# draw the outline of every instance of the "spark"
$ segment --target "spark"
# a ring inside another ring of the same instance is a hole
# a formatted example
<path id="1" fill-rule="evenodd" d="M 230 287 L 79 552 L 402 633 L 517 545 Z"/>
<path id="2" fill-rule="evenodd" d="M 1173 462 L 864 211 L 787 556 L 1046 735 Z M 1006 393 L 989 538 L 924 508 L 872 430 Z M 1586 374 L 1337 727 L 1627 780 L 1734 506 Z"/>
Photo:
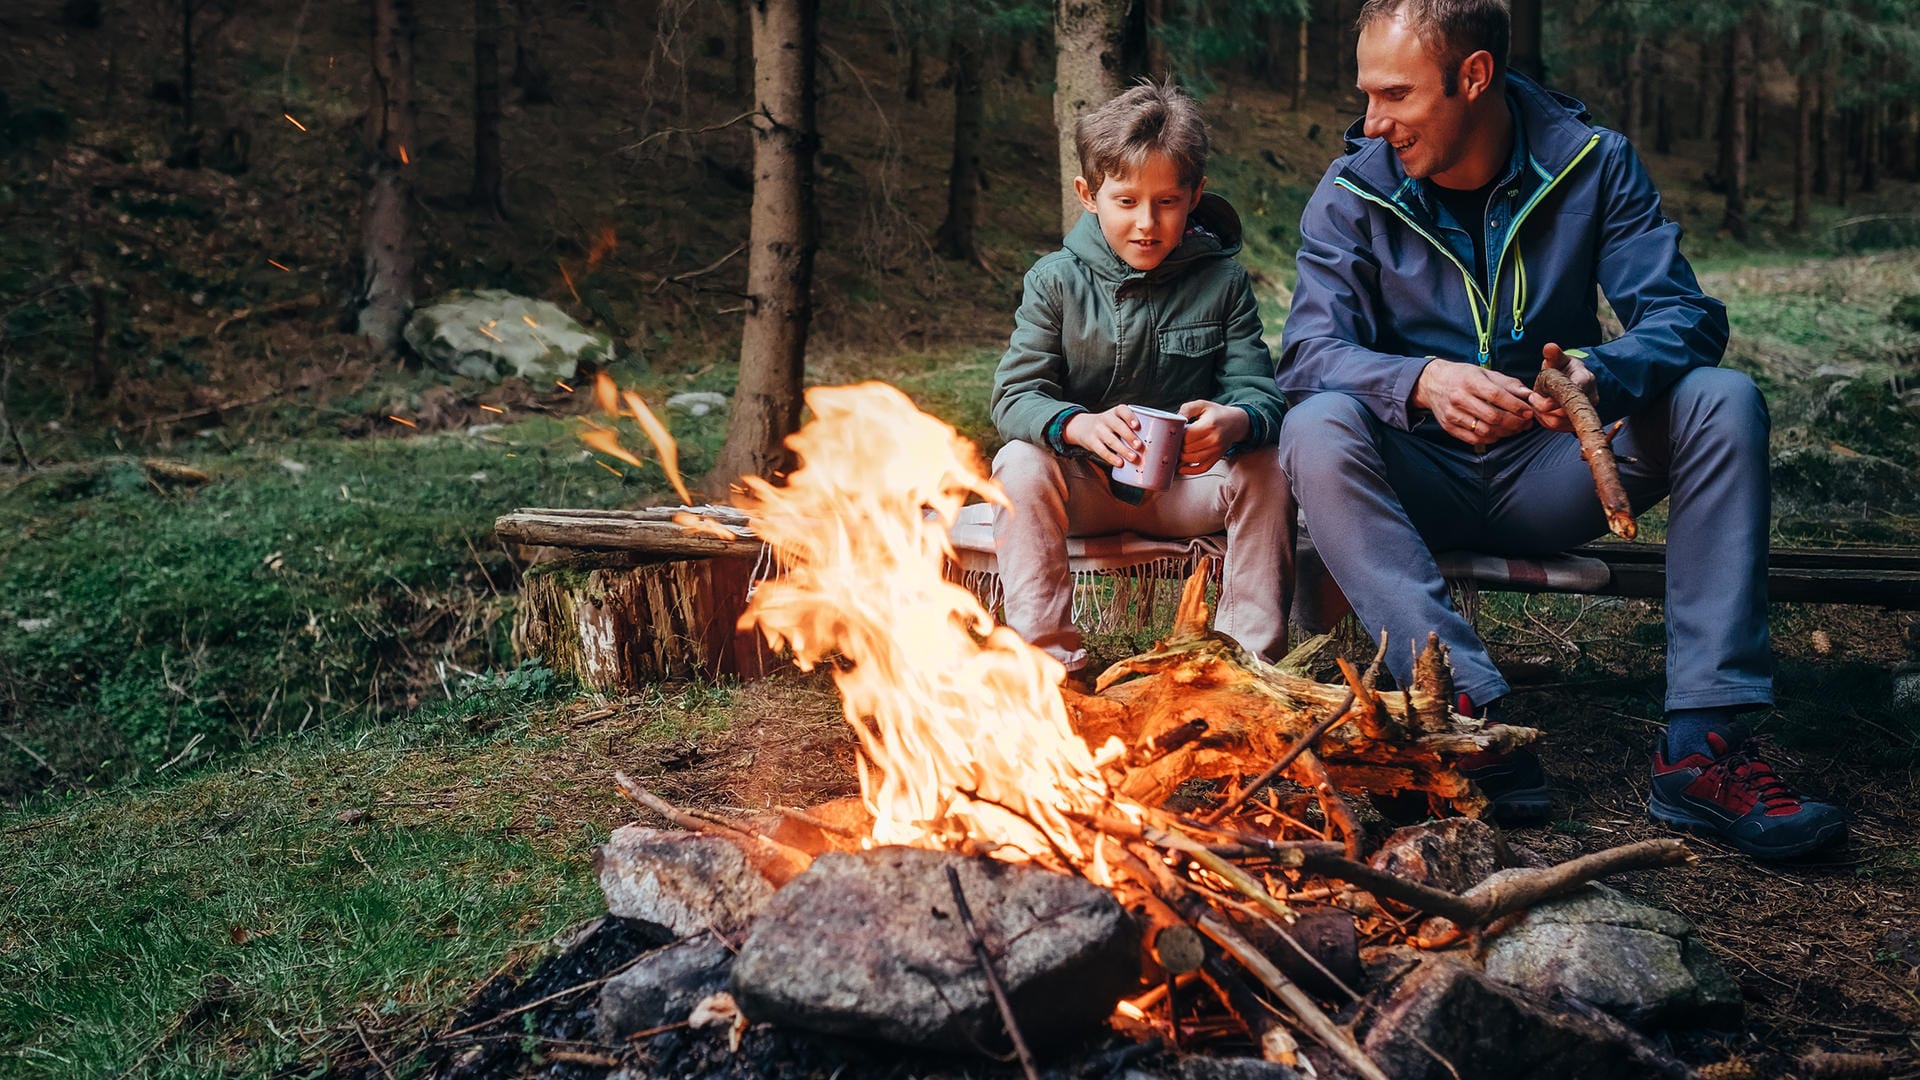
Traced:
<path id="1" fill-rule="evenodd" d="M 283 117 L 291 124 L 304 133 L 308 131 L 307 127 L 294 118 L 289 114 L 283 112 Z"/>
<path id="2" fill-rule="evenodd" d="M 596 459 L 594 463 L 616 476 L 624 479 L 624 474 L 614 467 Z"/>
<path id="3" fill-rule="evenodd" d="M 273 259 L 269 258 L 266 261 L 271 265 L 285 272 L 291 272 L 291 268 Z"/>
<path id="4" fill-rule="evenodd" d="M 402 424 L 411 428 L 417 428 L 418 426 L 414 421 L 395 415 L 389 414 L 387 418 L 397 423 Z"/>
<path id="5" fill-rule="evenodd" d="M 531 316 L 524 314 L 520 318 L 528 327 L 537 329 L 539 325 Z"/>
<path id="6" fill-rule="evenodd" d="M 398 147 L 399 158 L 404 166 L 410 164 L 410 159 L 406 147 L 401 143 Z"/>
<path id="7" fill-rule="evenodd" d="M 494 324 L 493 320 L 478 327 L 481 333 L 497 343 L 503 340 L 493 333 L 491 328 Z"/>
<path id="8" fill-rule="evenodd" d="M 506 410 L 500 407 L 484 404 L 480 404 L 479 408 L 484 411 L 499 414 L 504 414 Z"/>
<path id="9" fill-rule="evenodd" d="M 581 302 L 581 298 L 574 283 L 573 278 L 566 265 L 565 261 L 561 260 L 558 264 L 560 272 L 576 303 Z"/>
<path id="10" fill-rule="evenodd" d="M 575 388 L 563 381 L 555 380 L 555 385 L 564 391 L 570 393 L 575 392 Z"/>

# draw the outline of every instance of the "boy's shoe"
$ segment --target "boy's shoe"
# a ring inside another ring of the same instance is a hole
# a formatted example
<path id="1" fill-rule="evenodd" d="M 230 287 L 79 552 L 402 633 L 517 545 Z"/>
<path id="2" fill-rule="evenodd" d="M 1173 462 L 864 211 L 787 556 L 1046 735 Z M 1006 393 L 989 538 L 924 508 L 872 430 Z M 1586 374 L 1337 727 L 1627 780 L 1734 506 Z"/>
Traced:
<path id="1" fill-rule="evenodd" d="M 1542 821 L 1550 815 L 1551 800 L 1543 765 L 1537 752 L 1530 746 L 1523 746 L 1509 753 L 1482 752 L 1463 756 L 1458 763 L 1458 771 L 1477 785 L 1488 800 L 1490 815 L 1501 825 L 1521 825 Z"/>
<path id="2" fill-rule="evenodd" d="M 1694 753 L 1669 763 L 1664 740 L 1653 756 L 1649 816 L 1671 825 L 1723 839 L 1745 853 L 1759 859 L 1782 859 L 1808 854 L 1843 838 L 1846 827 L 1841 811 L 1830 804 L 1801 798 L 1760 758 L 1758 745 L 1750 739 L 1735 747 L 1717 732 L 1706 735 L 1713 755 Z"/>

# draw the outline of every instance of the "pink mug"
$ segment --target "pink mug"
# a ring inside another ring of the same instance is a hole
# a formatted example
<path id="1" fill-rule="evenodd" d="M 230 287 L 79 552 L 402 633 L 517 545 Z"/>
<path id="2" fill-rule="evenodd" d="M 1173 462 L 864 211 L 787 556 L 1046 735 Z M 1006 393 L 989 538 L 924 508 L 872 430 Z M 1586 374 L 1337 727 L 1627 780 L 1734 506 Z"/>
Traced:
<path id="1" fill-rule="evenodd" d="M 1138 463 L 1124 462 L 1112 471 L 1113 480 L 1147 490 L 1160 491 L 1168 489 L 1178 473 L 1188 419 L 1178 414 L 1134 405 L 1129 408 L 1141 425 L 1137 433 L 1145 448 Z"/>

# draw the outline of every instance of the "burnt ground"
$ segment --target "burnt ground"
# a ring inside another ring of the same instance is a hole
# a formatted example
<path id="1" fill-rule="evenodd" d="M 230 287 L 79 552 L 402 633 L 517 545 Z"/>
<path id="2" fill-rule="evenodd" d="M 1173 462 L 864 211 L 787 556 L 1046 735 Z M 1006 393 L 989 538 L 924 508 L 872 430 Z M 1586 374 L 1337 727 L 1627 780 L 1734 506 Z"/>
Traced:
<path id="1" fill-rule="evenodd" d="M 1912 616 L 1841 607 L 1776 606 L 1774 643 L 1781 662 L 1778 710 L 1757 724 L 1785 774 L 1801 788 L 1843 804 L 1854 829 L 1847 845 L 1816 859 L 1762 866 L 1711 840 L 1694 839 L 1698 863 L 1615 881 L 1630 893 L 1679 911 L 1693 922 L 1744 990 L 1748 1011 L 1745 1031 L 1680 1033 L 1663 1038 L 1671 1052 L 1695 1066 L 1740 1059 L 1759 1077 L 1811 1077 L 1796 1060 L 1815 1051 L 1875 1054 L 1895 1077 L 1920 1077 L 1920 783 L 1920 719 L 1894 711 L 1890 697 L 1895 668 L 1910 660 Z M 1555 784 L 1555 815 L 1548 825 L 1513 831 L 1509 838 L 1555 860 L 1667 833 L 1645 817 L 1646 755 L 1657 726 L 1663 634 L 1658 604 L 1598 599 L 1490 597 L 1480 626 L 1516 684 L 1515 719 L 1547 731 L 1543 752 Z M 590 725 L 577 725 L 579 777 L 604 776 L 610 759 L 674 802 L 734 811 L 819 803 L 856 792 L 852 744 L 827 677 L 786 673 L 738 688 L 730 701 L 728 727 L 707 736 L 627 748 Z M 467 1009 L 435 1037 L 391 1031 L 386 1061 L 427 1059 L 445 1076 L 598 1076 L 606 1068 L 579 1009 L 593 983 L 652 941 L 644 931 L 602 926 L 594 947 L 499 976 L 477 990 Z M 1018 1075 L 1009 1065 L 917 1059 L 852 1043 L 753 1028 L 737 1053 L 718 1034 L 668 1030 L 636 1044 L 626 1061 L 650 1076 L 840 1076 Z M 544 803 L 546 815 L 606 821 L 605 794 L 583 790 L 576 805 Z M 333 1062 L 340 1075 L 379 1076 L 379 1063 L 352 1053 Z M 1077 1048 L 1075 1061 L 1102 1061 L 1111 1044 Z M 1124 656 L 1130 643 L 1107 642 L 1101 659 Z M 484 1024 L 483 1036 L 444 1037 L 473 1024 Z"/>

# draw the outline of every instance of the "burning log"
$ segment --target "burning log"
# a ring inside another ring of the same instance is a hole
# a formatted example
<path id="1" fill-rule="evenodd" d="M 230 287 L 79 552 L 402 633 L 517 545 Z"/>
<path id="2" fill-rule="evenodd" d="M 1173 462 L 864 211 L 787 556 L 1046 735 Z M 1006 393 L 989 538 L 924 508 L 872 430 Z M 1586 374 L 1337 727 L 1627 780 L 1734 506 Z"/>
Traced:
<path id="1" fill-rule="evenodd" d="M 1610 531 L 1624 540 L 1634 540 L 1637 528 L 1630 502 L 1620 479 L 1617 462 L 1611 447 L 1611 437 L 1618 429 L 1611 432 L 1604 427 L 1591 399 L 1575 385 L 1567 374 L 1567 357 L 1559 346 L 1551 343 L 1544 346 L 1542 367 L 1534 384 L 1534 391 L 1551 399 L 1565 411 L 1579 440 L 1582 456 L 1589 464 Z"/>
<path id="2" fill-rule="evenodd" d="M 1485 802 L 1453 764 L 1462 756 L 1482 750 L 1508 751 L 1537 739 L 1537 729 L 1488 723 L 1452 711 L 1442 647 L 1432 637 L 1416 666 L 1417 678 L 1408 692 L 1379 692 L 1348 668 L 1345 690 L 1266 665 L 1223 636 L 1208 631 L 1203 573 L 1188 581 L 1172 633 L 1150 651 L 1120 662 L 1101 676 L 1095 696 L 1067 695 L 1074 728 L 1093 746 L 1112 738 L 1141 752 L 1118 771 L 1117 792 L 1143 804 L 1158 805 L 1188 780 L 1277 774 L 1274 764 L 1309 791 L 1425 792 L 1434 803 L 1476 816 Z M 1353 836 L 1335 797 L 1322 803 L 1342 835 Z M 1256 782 L 1241 792 L 1241 798 L 1261 786 Z M 1161 754 L 1166 742 L 1178 744 Z"/>

